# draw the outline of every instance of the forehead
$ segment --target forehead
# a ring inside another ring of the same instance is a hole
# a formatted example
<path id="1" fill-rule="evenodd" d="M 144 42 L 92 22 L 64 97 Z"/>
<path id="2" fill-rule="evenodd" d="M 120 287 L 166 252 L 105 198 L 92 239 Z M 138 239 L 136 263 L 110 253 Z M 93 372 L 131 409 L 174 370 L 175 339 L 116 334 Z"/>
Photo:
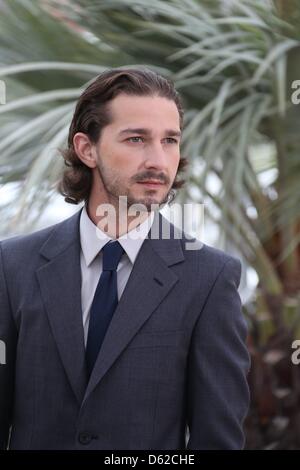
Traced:
<path id="1" fill-rule="evenodd" d="M 109 107 L 112 118 L 111 124 L 117 126 L 124 125 L 124 123 L 129 126 L 146 125 L 150 123 L 159 125 L 164 122 L 169 125 L 175 126 L 179 129 L 179 123 L 180 119 L 177 107 L 174 101 L 160 96 L 145 96 L 127 95 L 122 93 L 109 102 Z"/>

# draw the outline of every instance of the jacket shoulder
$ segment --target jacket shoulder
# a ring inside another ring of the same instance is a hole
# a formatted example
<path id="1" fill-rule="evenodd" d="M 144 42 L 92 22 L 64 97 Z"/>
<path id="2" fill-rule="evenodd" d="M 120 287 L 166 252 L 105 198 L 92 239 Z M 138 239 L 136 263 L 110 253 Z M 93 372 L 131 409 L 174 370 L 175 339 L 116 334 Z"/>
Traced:
<path id="1" fill-rule="evenodd" d="M 241 263 L 239 258 L 220 249 L 207 244 L 203 243 L 203 247 L 206 258 L 207 257 L 212 260 L 214 260 L 221 263 L 225 263 L 232 262 L 233 264 L 237 263 L 239 264 Z"/>
<path id="2" fill-rule="evenodd" d="M 47 240 L 51 237 L 52 233 L 56 232 L 60 234 L 60 238 L 69 239 L 76 226 L 78 226 L 79 218 L 81 211 L 77 211 L 76 213 L 65 219 L 57 223 L 31 233 L 22 235 L 18 235 L 4 239 L 0 241 L 0 248 L 3 254 L 9 259 L 20 260 L 20 259 L 25 260 L 27 256 L 31 256 L 38 251 Z"/>
<path id="3" fill-rule="evenodd" d="M 53 230 L 55 230 L 57 226 L 63 222 L 59 222 L 50 226 L 27 234 L 23 234 L 10 237 L 1 240 L 0 243 L 2 251 L 8 252 L 12 251 L 16 254 L 19 250 L 27 250 L 31 247 L 44 243 L 42 242 L 47 239 Z"/>
<path id="4" fill-rule="evenodd" d="M 238 279 L 240 277 L 242 266 L 239 258 L 220 249 L 205 243 L 198 239 L 190 237 L 186 238 L 186 233 L 182 240 L 183 249 L 185 258 L 189 261 L 190 264 L 196 265 L 196 270 L 203 272 L 204 269 L 207 276 L 212 276 L 212 278 L 216 278 L 226 266 L 230 271 L 234 271 Z"/>
<path id="5" fill-rule="evenodd" d="M 241 262 L 239 258 L 220 249 L 205 243 L 197 237 L 191 235 L 182 228 L 179 227 L 172 222 L 167 220 L 163 216 L 164 223 L 168 223 L 171 227 L 172 236 L 181 240 L 181 248 L 185 258 L 190 264 L 195 265 L 202 270 L 204 268 L 209 270 L 213 274 L 217 274 L 227 264 L 233 266 L 234 270 L 241 271 Z"/>
<path id="6" fill-rule="evenodd" d="M 229 262 L 238 263 L 239 265 L 240 261 L 239 258 L 220 249 L 212 246 L 203 242 L 199 239 L 195 237 L 190 235 L 186 232 L 181 230 L 182 249 L 183 249 L 185 256 L 197 257 L 208 261 L 214 263 L 218 263 L 223 264 Z"/>

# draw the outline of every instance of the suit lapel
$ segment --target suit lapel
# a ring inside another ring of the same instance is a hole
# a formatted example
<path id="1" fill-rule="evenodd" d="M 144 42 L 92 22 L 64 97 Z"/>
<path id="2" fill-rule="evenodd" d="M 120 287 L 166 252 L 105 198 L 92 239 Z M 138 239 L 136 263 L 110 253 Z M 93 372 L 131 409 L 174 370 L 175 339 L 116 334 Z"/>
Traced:
<path id="1" fill-rule="evenodd" d="M 162 240 L 162 227 L 170 228 L 170 225 L 160 213 L 156 213 L 154 222 L 152 227 L 154 231 L 158 221 L 158 239 L 152 239 L 149 233 L 140 250 L 123 293 L 117 306 L 103 342 L 88 384 L 84 398 L 84 402 L 99 383 L 103 377 L 130 341 L 177 282 L 179 277 L 168 267 L 174 264 L 183 261 L 184 257 L 180 240 L 172 238 L 168 240 Z"/>
<path id="2" fill-rule="evenodd" d="M 85 354 L 81 302 L 81 278 L 80 255 L 79 220 L 81 211 L 78 211 L 75 215 L 58 225 L 40 250 L 41 255 L 49 261 L 37 270 L 37 275 L 40 286 L 42 297 L 57 346 L 70 383 L 79 403 L 81 403 L 86 386 Z"/>

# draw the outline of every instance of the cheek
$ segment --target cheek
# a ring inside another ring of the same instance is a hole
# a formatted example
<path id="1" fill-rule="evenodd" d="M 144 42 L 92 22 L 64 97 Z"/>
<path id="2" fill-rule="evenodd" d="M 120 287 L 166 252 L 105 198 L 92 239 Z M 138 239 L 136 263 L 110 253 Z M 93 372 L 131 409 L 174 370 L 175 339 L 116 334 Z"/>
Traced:
<path id="1" fill-rule="evenodd" d="M 133 159 L 127 159 L 122 156 L 123 157 L 116 158 L 114 162 L 114 167 L 115 171 L 119 174 L 120 178 L 124 179 L 125 180 L 131 177 L 132 177 L 132 175 L 136 173 L 136 167 L 133 163 Z"/>
<path id="2" fill-rule="evenodd" d="M 122 147 L 118 151 L 114 152 L 113 159 L 114 165 L 122 174 L 127 175 L 125 174 L 130 175 L 134 172 L 135 172 L 140 160 L 136 152 L 127 148 Z"/>
<path id="3" fill-rule="evenodd" d="M 103 164 L 111 170 L 118 173 L 126 174 L 130 167 L 132 161 L 132 157 L 130 160 L 130 155 L 127 155 L 123 152 L 117 147 L 113 148 L 108 148 L 102 147 L 100 157 Z"/>
<path id="4" fill-rule="evenodd" d="M 170 173 L 175 177 L 176 174 L 178 169 L 180 158 L 180 154 L 181 153 L 177 152 L 172 156 L 170 163 L 169 168 Z"/>

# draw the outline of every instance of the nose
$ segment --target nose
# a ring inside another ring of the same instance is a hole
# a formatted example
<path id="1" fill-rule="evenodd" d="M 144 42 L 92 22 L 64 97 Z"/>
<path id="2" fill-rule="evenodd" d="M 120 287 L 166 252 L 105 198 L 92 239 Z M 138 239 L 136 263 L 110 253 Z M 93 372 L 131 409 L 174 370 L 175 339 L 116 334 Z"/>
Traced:
<path id="1" fill-rule="evenodd" d="M 144 164 L 146 168 L 155 168 L 162 171 L 167 169 L 167 155 L 165 151 L 161 142 L 157 143 L 153 143 L 153 145 L 149 146 L 146 154 Z"/>

